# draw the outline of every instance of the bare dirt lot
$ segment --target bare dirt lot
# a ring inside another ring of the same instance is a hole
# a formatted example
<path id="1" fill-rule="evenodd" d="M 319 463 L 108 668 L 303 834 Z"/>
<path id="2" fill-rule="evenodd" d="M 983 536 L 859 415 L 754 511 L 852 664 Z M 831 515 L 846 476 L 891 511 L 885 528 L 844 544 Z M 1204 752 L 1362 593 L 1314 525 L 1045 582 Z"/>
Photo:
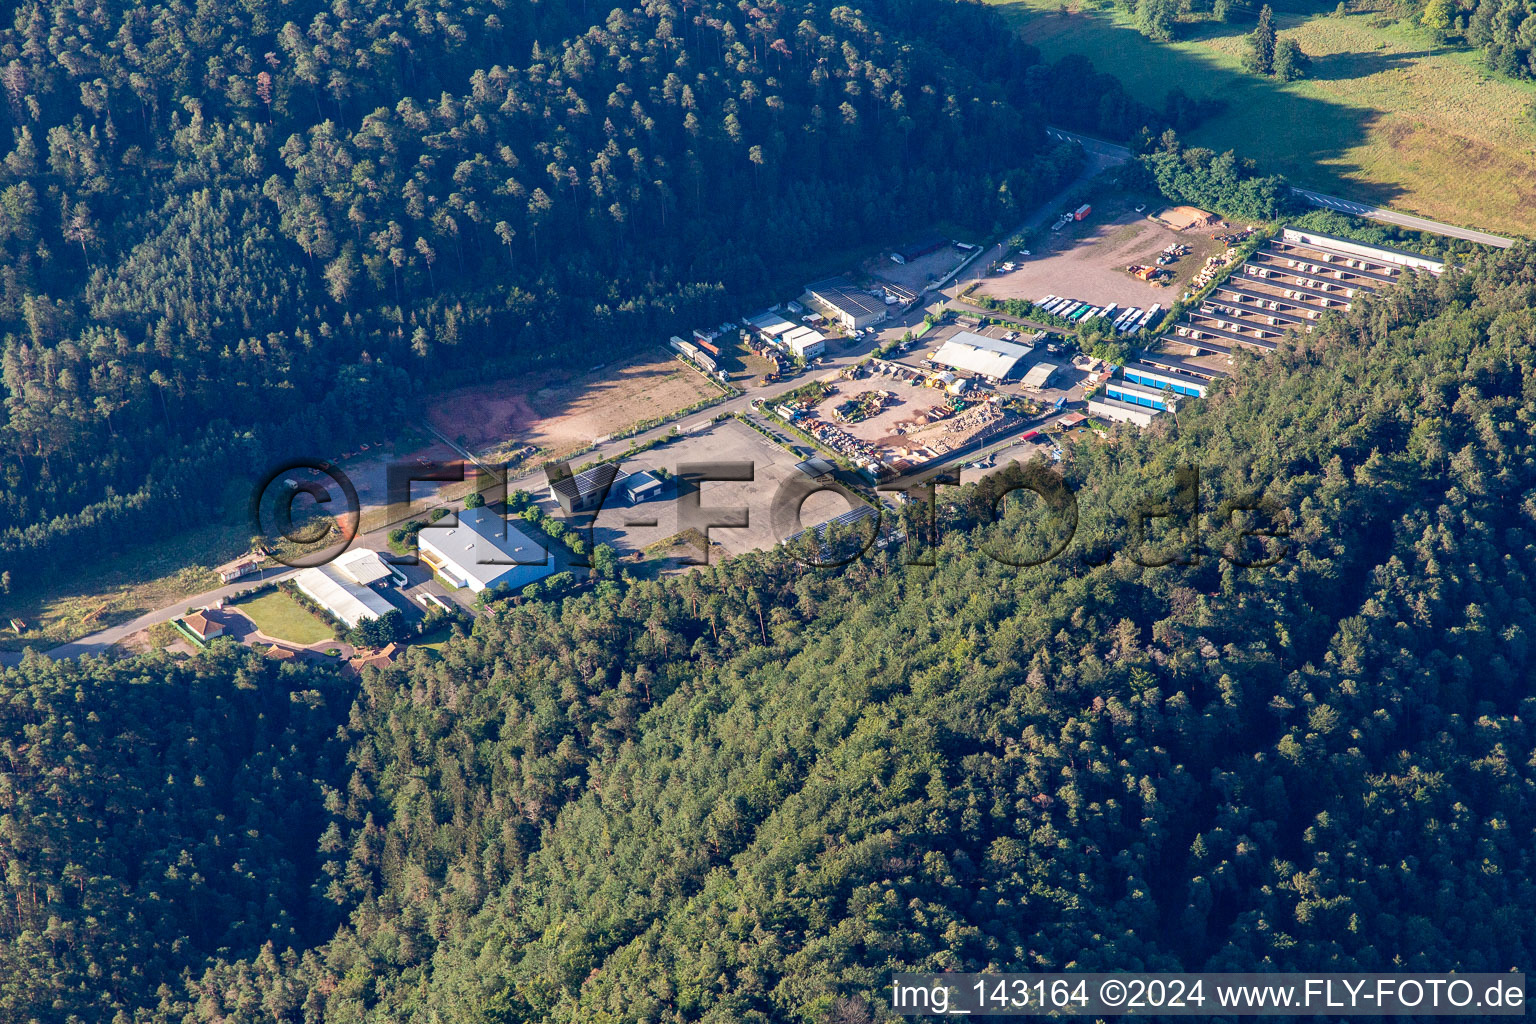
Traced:
<path id="1" fill-rule="evenodd" d="M 977 289 L 978 293 L 1001 299 L 1013 298 L 1034 301 L 1051 294 L 1099 304 L 1113 302 L 1124 308 L 1160 303 L 1166 308 L 1181 295 L 1186 284 L 1204 264 L 1206 257 L 1223 248 L 1213 237 L 1227 229 L 1175 231 L 1145 218 L 1155 206 L 1138 215 L 1130 198 L 1097 201 L 1087 221 L 1068 225 L 1059 232 L 1045 232 L 1029 257 L 1011 256 L 1019 261 L 1018 270 L 990 277 Z M 1162 250 L 1173 242 L 1189 245 L 1193 250 L 1168 268 L 1175 276 L 1165 287 L 1135 279 L 1125 268 L 1133 264 L 1153 264 Z"/>
<path id="2" fill-rule="evenodd" d="M 361 452 L 343 460 L 339 465 L 356 489 L 363 518 L 362 527 L 363 533 L 387 524 L 383 511 L 388 502 L 387 485 L 387 472 L 389 464 L 396 461 L 419 465 L 424 461 L 445 464 L 457 463 L 462 458 L 451 447 L 440 442 L 427 442 L 413 435 L 393 443 L 373 445 L 368 452 Z M 411 484 L 412 514 L 423 512 L 449 494 L 458 494 L 468 485 L 438 484 L 419 481 Z"/>
<path id="3" fill-rule="evenodd" d="M 706 432 L 692 435 L 623 463 L 620 474 L 664 467 L 673 476 L 682 463 L 744 461 L 754 464 L 753 481 L 710 481 L 702 484 L 699 495 L 701 511 L 713 517 L 725 509 L 745 509 L 748 523 L 741 527 L 710 527 L 711 560 L 722 554 L 732 555 L 769 548 L 805 526 L 819 524 L 848 511 L 856 501 L 832 492 L 813 493 L 803 504 L 799 521 L 774 515 L 774 501 L 787 481 L 795 485 L 807 480 L 795 467 L 800 458 L 736 419 L 724 419 Z M 682 532 L 675 484 L 670 479 L 663 496 L 631 506 L 615 497 L 598 513 L 593 540 L 610 544 L 626 555 L 652 547 Z M 656 525 L 641 525 L 652 519 Z"/>
<path id="4" fill-rule="evenodd" d="M 473 451 L 496 457 L 525 445 L 534 445 L 543 457 L 557 457 L 574 452 L 638 422 L 662 417 L 719 393 L 708 380 L 663 349 L 652 348 L 626 361 L 611 363 L 580 374 L 562 375 L 553 372 L 458 389 L 435 397 L 429 418 L 436 428 Z"/>

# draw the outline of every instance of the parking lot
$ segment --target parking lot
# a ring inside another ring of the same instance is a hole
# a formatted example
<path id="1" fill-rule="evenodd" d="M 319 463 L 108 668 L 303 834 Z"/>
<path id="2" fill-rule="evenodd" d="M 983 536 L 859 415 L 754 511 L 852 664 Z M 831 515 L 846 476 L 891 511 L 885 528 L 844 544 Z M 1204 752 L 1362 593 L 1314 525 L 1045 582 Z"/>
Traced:
<path id="1" fill-rule="evenodd" d="M 1113 302 L 1122 307 L 1161 305 L 1166 308 L 1182 294 L 1185 286 L 1203 265 L 1207 256 L 1223 249 L 1213 236 L 1227 229 L 1173 230 L 1146 218 L 1153 206 L 1138 214 L 1131 197 L 1095 200 L 1094 211 L 1082 222 L 1071 223 L 1058 232 L 1043 232 L 1028 258 L 1012 253 L 1007 258 L 1018 263 L 1015 271 L 993 275 L 983 282 L 976 293 L 999 299 L 1037 300 L 1051 294 L 1101 304 Z M 1190 246 L 1192 251 L 1167 268 L 1174 275 L 1166 285 L 1152 284 L 1132 276 L 1126 268 L 1132 265 L 1154 265 L 1163 248 L 1178 243 Z"/>
<path id="2" fill-rule="evenodd" d="M 622 474 L 663 467 L 672 478 L 680 465 L 692 463 L 750 462 L 754 468 L 752 481 L 706 481 L 699 488 L 699 503 L 706 517 L 723 518 L 722 509 L 744 509 L 747 524 L 739 527 L 711 527 L 708 538 L 720 547 L 711 551 L 710 558 L 769 548 L 805 526 L 819 524 L 846 512 L 860 501 L 831 492 L 813 493 L 803 504 L 799 521 L 774 522 L 773 503 L 787 482 L 796 487 L 809 480 L 796 466 L 802 458 L 733 417 L 715 424 L 709 429 L 674 442 L 655 453 L 646 453 L 623 463 Z M 615 494 L 595 519 L 594 541 L 612 545 L 624 555 L 646 550 L 679 533 L 685 524 L 680 523 L 676 481 L 670 478 L 662 496 L 631 506 Z"/>
<path id="3" fill-rule="evenodd" d="M 967 258 L 968 253 L 959 251 L 952 245 L 945 245 L 937 250 L 903 264 L 897 264 L 889 258 L 889 252 L 885 252 L 865 262 L 861 269 L 870 276 L 896 284 L 918 294 L 931 284 L 945 277 Z"/>

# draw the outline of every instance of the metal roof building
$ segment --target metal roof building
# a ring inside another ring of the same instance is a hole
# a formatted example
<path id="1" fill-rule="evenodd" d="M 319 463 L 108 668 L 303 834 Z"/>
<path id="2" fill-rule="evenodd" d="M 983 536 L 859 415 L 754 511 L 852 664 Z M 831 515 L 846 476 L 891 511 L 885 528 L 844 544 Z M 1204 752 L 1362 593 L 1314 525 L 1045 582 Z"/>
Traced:
<path id="1" fill-rule="evenodd" d="M 746 323 L 769 337 L 776 337 L 796 329 L 796 325 L 791 321 L 772 311 L 768 311 L 746 318 Z"/>
<path id="2" fill-rule="evenodd" d="M 814 479 L 822 477 L 831 473 L 836 469 L 835 465 L 824 457 L 814 456 L 796 464 L 796 469 Z"/>
<path id="3" fill-rule="evenodd" d="M 936 363 L 1001 381 L 1009 376 L 1020 361 L 1033 350 L 1030 346 L 988 337 L 969 331 L 962 331 L 945 342 L 931 359 Z"/>
<path id="4" fill-rule="evenodd" d="M 901 257 L 895 262 L 902 263 L 911 261 L 938 250 L 949 244 L 949 240 L 940 236 L 929 236 L 918 241 L 905 246 L 895 251 L 892 256 Z"/>
<path id="5" fill-rule="evenodd" d="M 1112 398 L 1095 398 L 1088 401 L 1087 406 L 1089 413 L 1112 421 L 1134 423 L 1141 426 L 1149 425 L 1161 412 L 1157 409 L 1145 408 Z"/>
<path id="6" fill-rule="evenodd" d="M 812 298 L 850 329 L 858 330 L 878 322 L 886 317 L 887 311 L 883 300 L 856 289 L 847 278 L 832 278 L 809 285 L 806 290 Z"/>
<path id="7" fill-rule="evenodd" d="M 647 470 L 631 473 L 622 483 L 622 491 L 627 500 L 633 503 L 637 503 L 661 492 L 663 488 L 663 482 L 654 472 Z"/>
<path id="8" fill-rule="evenodd" d="M 880 513 L 876 507 L 862 504 L 825 522 L 794 533 L 784 541 L 791 545 L 807 534 L 813 534 L 819 539 L 823 539 L 829 527 L 839 527 L 857 524 L 872 518 L 876 520 L 878 529 Z"/>
<path id="9" fill-rule="evenodd" d="M 294 578 L 295 587 L 350 628 L 355 627 L 362 621 L 380 617 L 394 610 L 392 605 L 380 595 L 346 575 L 331 564 L 303 569 Z"/>
<path id="10" fill-rule="evenodd" d="M 424 527 L 418 534 L 419 549 L 423 559 L 447 582 L 457 587 L 468 587 L 477 594 L 487 588 L 504 585 L 515 591 L 555 572 L 555 556 L 487 507 L 460 511 L 457 527 Z"/>
<path id="11" fill-rule="evenodd" d="M 809 327 L 797 327 L 779 336 L 778 341 L 786 347 L 796 356 L 802 358 L 813 358 L 825 352 L 825 337 Z"/>
<path id="12" fill-rule="evenodd" d="M 553 475 L 559 471 L 546 469 L 546 473 L 553 477 L 549 480 L 549 494 L 566 514 L 573 514 L 597 508 L 606 500 L 618 472 L 618 467 L 611 463 L 603 463 L 575 475 Z"/>
<path id="13" fill-rule="evenodd" d="M 1040 362 L 1035 365 L 1027 372 L 1022 381 L 1024 387 L 1037 390 L 1045 387 L 1050 378 L 1059 367 L 1056 363 Z"/>
<path id="14" fill-rule="evenodd" d="M 346 552 L 335 559 L 329 564 L 354 582 L 365 586 L 379 581 L 389 576 L 391 572 L 377 551 L 364 548 L 360 548 Z"/>

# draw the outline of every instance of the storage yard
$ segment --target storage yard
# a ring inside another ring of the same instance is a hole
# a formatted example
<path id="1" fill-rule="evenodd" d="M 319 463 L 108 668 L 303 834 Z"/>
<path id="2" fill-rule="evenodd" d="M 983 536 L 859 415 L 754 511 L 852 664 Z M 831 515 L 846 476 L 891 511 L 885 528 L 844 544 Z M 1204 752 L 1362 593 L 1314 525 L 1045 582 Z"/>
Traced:
<path id="1" fill-rule="evenodd" d="M 714 547 L 709 559 L 767 549 L 805 525 L 825 522 L 864 502 L 831 491 L 814 494 L 805 501 L 798 524 L 785 524 L 780 537 L 771 518 L 771 501 L 786 479 L 802 476 L 801 457 L 735 418 L 728 418 L 667 446 L 664 457 L 641 457 L 623 462 L 621 476 L 656 466 L 675 472 L 678 466 L 689 463 L 751 462 L 755 468 L 752 481 L 713 481 L 702 484 L 699 504 L 706 515 L 719 517 L 720 509 L 746 508 L 747 524 L 741 527 L 713 527 L 708 534 Z M 639 552 L 679 534 L 679 501 L 657 500 L 630 505 L 615 493 L 596 516 L 594 542 L 611 544 L 622 552 Z M 643 525 L 653 519 L 656 525 Z"/>
<path id="2" fill-rule="evenodd" d="M 1265 244 L 1161 336 L 1158 345 L 1124 367 L 1089 404 L 1089 411 L 1104 418 L 1145 425 L 1192 397 L 1204 396 L 1211 382 L 1224 378 L 1234 350 L 1245 349 L 1263 354 L 1274 351 L 1288 330 L 1310 331 L 1320 316 L 1349 309 L 1353 302 L 1416 272 L 1440 274 L 1445 264 L 1416 254 L 1285 227 L 1277 237 Z"/>
<path id="3" fill-rule="evenodd" d="M 1187 346 L 1191 354 L 1229 354 L 1236 346 L 1265 352 L 1272 351 L 1288 329 L 1310 330 L 1314 320 L 1327 313 L 1347 310 L 1356 297 L 1376 291 L 1415 269 L 1437 274 L 1444 269 L 1443 263 L 1423 257 L 1288 228 L 1262 248 L 1197 306 L 1189 309 L 1164 340 L 1175 347 Z"/>
<path id="4" fill-rule="evenodd" d="M 974 249 L 962 249 L 949 240 L 938 236 L 928 236 L 888 253 L 882 253 L 865 262 L 861 269 L 869 278 L 891 283 L 912 293 L 921 293 L 924 289 L 947 276 L 970 256 Z"/>

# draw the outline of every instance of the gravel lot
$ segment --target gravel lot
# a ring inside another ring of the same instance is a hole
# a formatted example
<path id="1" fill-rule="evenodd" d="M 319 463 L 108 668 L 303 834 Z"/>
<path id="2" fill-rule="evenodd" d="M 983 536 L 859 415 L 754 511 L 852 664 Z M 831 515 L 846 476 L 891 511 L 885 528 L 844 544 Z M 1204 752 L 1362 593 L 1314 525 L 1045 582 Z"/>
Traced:
<path id="1" fill-rule="evenodd" d="M 1009 256 L 1022 262 L 1016 271 L 992 276 L 977 292 L 1000 299 L 1016 298 L 1034 301 L 1051 293 L 1097 303 L 1114 302 L 1123 308 L 1161 303 L 1165 308 L 1178 298 L 1187 282 L 1203 266 L 1205 257 L 1222 247 L 1212 236 L 1220 231 L 1174 231 L 1147 219 L 1127 203 L 1122 210 L 1115 204 L 1104 210 L 1096 208 L 1086 221 L 1072 224 L 1038 244 L 1032 257 Z M 1153 263 L 1163 248 L 1176 242 L 1190 245 L 1193 251 L 1173 265 L 1174 283 L 1160 287 L 1134 278 L 1125 269 L 1128 265 Z"/>
<path id="2" fill-rule="evenodd" d="M 700 503 L 702 510 L 714 518 L 722 518 L 721 509 L 745 508 L 748 525 L 741 527 L 711 527 L 708 537 L 728 555 L 769 548 L 801 527 L 824 522 L 851 509 L 850 500 L 831 492 L 818 492 L 807 499 L 801 510 L 801 524 L 781 523 L 777 530 L 773 521 L 773 503 L 786 481 L 794 483 L 808 479 L 795 468 L 800 458 L 736 419 L 725 419 L 708 430 L 623 462 L 620 475 L 661 467 L 674 475 L 679 465 L 692 462 L 748 461 L 754 465 L 754 479 L 749 482 L 709 481 L 701 486 Z M 670 482 L 663 496 L 631 507 L 615 493 L 597 517 L 594 540 L 611 544 L 622 553 L 636 552 L 680 532 L 676 489 Z M 657 525 L 638 525 L 643 521 L 653 519 Z"/>

